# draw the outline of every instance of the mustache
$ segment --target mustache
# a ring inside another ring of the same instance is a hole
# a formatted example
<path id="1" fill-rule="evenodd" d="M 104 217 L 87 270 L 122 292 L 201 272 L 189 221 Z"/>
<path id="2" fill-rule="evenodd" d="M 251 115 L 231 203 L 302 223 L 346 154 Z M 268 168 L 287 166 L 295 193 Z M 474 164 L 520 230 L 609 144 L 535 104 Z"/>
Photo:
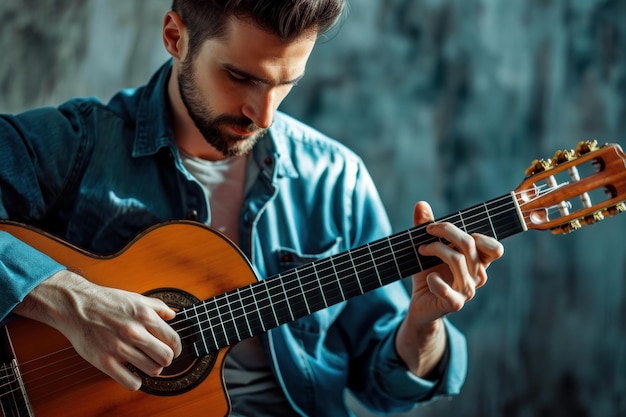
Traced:
<path id="1" fill-rule="evenodd" d="M 214 125 L 228 125 L 233 126 L 240 129 L 253 132 L 263 130 L 256 125 L 253 121 L 248 118 L 244 116 L 220 115 L 213 120 Z"/>

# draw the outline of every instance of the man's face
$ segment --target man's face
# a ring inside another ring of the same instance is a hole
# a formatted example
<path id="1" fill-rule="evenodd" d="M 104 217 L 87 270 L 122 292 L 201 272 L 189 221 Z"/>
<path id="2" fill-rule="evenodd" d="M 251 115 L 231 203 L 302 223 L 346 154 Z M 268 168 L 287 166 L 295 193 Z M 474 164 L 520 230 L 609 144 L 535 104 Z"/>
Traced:
<path id="1" fill-rule="evenodd" d="M 260 29 L 247 21 L 232 18 L 227 26 L 226 36 L 207 40 L 195 55 L 188 54 L 181 64 L 178 80 L 181 97 L 189 115 L 208 143 L 226 156 L 236 156 L 246 154 L 271 125 L 275 111 L 297 81 L 303 76 L 306 64 L 315 42 L 314 32 L 285 44 L 276 36 Z"/>

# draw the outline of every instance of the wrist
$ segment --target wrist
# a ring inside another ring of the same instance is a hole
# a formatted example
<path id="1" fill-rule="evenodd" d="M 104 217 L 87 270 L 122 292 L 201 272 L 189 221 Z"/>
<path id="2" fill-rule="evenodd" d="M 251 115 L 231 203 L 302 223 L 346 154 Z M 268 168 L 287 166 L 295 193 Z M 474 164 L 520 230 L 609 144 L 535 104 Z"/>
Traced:
<path id="1" fill-rule="evenodd" d="M 410 371 L 419 377 L 424 377 L 430 374 L 437 366 L 441 361 L 446 351 L 447 341 L 445 326 L 443 319 L 439 319 L 432 322 L 425 323 L 418 326 L 410 326 L 406 318 L 401 324 L 396 335 L 395 344 L 397 353 Z"/>
<path id="2" fill-rule="evenodd" d="M 71 318 L 73 314 L 65 311 L 74 306 L 72 291 L 85 291 L 88 283 L 81 277 L 67 270 L 61 270 L 50 277 L 35 287 L 13 311 L 15 314 L 47 324 L 54 327 L 66 320 L 65 317 Z"/>

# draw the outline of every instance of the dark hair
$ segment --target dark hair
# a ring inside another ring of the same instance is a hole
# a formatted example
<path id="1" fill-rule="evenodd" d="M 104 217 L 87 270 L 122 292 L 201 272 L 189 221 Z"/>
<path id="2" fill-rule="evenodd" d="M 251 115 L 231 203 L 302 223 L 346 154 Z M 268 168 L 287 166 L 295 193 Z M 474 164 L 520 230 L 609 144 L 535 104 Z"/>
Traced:
<path id="1" fill-rule="evenodd" d="M 324 34 L 336 24 L 342 15 L 347 0 L 173 0 L 172 10 L 179 14 L 186 26 L 189 33 L 189 47 L 192 54 L 208 39 L 222 36 L 225 30 L 227 19 L 233 16 L 239 18 L 250 18 L 261 28 L 277 35 L 285 42 L 293 40 L 309 31 L 316 32 L 318 36 Z"/>

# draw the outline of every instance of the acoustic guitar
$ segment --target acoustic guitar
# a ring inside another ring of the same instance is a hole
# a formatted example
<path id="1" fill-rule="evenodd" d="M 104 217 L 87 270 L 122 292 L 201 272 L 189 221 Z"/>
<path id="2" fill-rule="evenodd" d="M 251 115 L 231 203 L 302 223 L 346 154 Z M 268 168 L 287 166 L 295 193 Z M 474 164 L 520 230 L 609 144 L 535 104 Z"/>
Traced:
<path id="1" fill-rule="evenodd" d="M 0 230 L 10 233 L 99 285 L 115 287 L 160 298 L 178 312 L 171 324 L 183 341 L 183 353 L 158 377 L 150 377 L 135 370 L 143 379 L 141 391 L 128 391 L 82 359 L 59 332 L 40 323 L 19 317 L 8 322 L 1 330 L 0 404 L 3 416 L 74 417 L 99 416 L 227 416 L 231 410 L 223 383 L 222 366 L 228 347 L 242 340 L 439 264 L 439 259 L 418 255 L 417 246 L 436 240 L 425 232 L 425 226 L 418 226 L 346 252 L 299 267 L 264 280 L 258 280 L 246 258 L 229 240 L 210 228 L 194 222 L 174 221 L 157 225 L 142 233 L 120 252 L 110 256 L 94 255 L 29 226 L 7 221 L 0 223 Z M 522 183 L 512 192 L 438 220 L 451 222 L 469 233 L 482 233 L 500 240 L 526 230 L 550 230 L 560 235 L 626 210 L 626 158 L 621 148 L 614 144 L 598 146 L 596 142 L 581 142 L 576 150 L 558 151 L 552 159 L 534 161 Z"/>

